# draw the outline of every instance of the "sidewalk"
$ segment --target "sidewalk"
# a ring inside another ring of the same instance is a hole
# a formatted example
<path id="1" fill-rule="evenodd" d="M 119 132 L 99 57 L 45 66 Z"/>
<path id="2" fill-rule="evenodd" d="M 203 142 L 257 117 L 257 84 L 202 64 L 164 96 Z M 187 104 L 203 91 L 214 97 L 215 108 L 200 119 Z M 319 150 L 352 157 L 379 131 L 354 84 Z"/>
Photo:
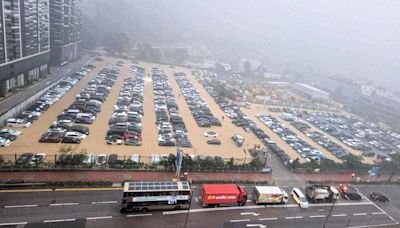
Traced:
<path id="1" fill-rule="evenodd" d="M 81 59 L 77 60 L 62 67 L 51 67 L 51 74 L 47 77 L 28 87 L 22 88 L 17 92 L 1 100 L 0 101 L 0 116 L 7 112 L 8 110 L 12 109 L 15 105 L 20 103 L 30 97 L 42 90 L 53 83 L 64 77 L 87 62 L 91 57 L 88 55 L 84 55 Z"/>

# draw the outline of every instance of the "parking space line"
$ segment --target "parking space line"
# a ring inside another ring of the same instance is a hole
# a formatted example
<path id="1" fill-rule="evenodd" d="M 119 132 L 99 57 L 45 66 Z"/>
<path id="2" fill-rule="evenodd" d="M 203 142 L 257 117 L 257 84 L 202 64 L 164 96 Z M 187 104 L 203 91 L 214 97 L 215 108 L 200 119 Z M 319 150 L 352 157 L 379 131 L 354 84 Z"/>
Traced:
<path id="1" fill-rule="evenodd" d="M 49 204 L 49 206 L 68 206 L 79 205 L 79 203 L 57 203 L 53 204 Z"/>
<path id="2" fill-rule="evenodd" d="M 312 218 L 324 218 L 327 216 L 325 215 L 312 215 L 308 217 Z"/>
<path id="3" fill-rule="evenodd" d="M 110 219 L 113 217 L 111 216 L 102 216 L 98 217 L 87 217 L 86 220 L 95 220 L 106 219 Z"/>
<path id="4" fill-rule="evenodd" d="M 21 225 L 25 225 L 29 223 L 27 222 L 17 222 L 13 223 L 0 223 L 0 226 L 12 226 Z"/>
<path id="5" fill-rule="evenodd" d="M 117 201 L 100 201 L 96 202 L 91 202 L 91 204 L 111 204 L 119 202 Z"/>
<path id="6" fill-rule="evenodd" d="M 370 214 L 374 215 L 384 215 L 386 213 L 380 212 L 374 212 Z"/>
<path id="7" fill-rule="evenodd" d="M 32 207 L 36 207 L 39 205 L 34 204 L 36 205 L 19 205 L 5 206 L 5 208 L 27 208 Z"/>
<path id="8" fill-rule="evenodd" d="M 367 213 L 354 213 L 353 216 L 363 216 L 367 215 Z"/>
<path id="9" fill-rule="evenodd" d="M 247 222 L 251 220 L 249 219 L 241 219 L 239 220 L 230 220 L 231 223 L 242 222 Z"/>
<path id="10" fill-rule="evenodd" d="M 77 220 L 75 219 L 60 219 L 58 220 L 46 220 L 42 222 L 45 223 L 50 223 L 65 222 L 72 222 Z"/>
<path id="11" fill-rule="evenodd" d="M 332 217 L 343 217 L 347 216 L 347 214 L 333 214 Z"/>
<path id="12" fill-rule="evenodd" d="M 261 218 L 258 220 L 262 221 L 266 221 L 277 220 L 279 219 L 276 217 L 273 217 L 269 218 Z"/>
<path id="13" fill-rule="evenodd" d="M 130 215 L 125 216 L 128 217 L 139 217 L 148 216 L 152 216 L 152 214 L 132 214 Z"/>

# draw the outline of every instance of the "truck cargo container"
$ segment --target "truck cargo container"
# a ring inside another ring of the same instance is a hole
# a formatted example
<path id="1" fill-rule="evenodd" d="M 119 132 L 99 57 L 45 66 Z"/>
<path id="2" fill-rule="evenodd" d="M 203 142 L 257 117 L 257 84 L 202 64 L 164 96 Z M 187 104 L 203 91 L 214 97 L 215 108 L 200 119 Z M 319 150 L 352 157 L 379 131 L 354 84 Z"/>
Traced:
<path id="1" fill-rule="evenodd" d="M 314 203 L 323 202 L 332 202 L 338 199 L 339 193 L 339 191 L 333 186 L 316 184 L 306 187 L 306 195 L 309 200 Z"/>
<path id="2" fill-rule="evenodd" d="M 288 195 L 284 190 L 277 186 L 255 186 L 253 193 L 253 198 L 255 203 L 258 204 L 283 204 L 288 202 Z"/>
<path id="3" fill-rule="evenodd" d="M 235 184 L 204 184 L 202 187 L 202 207 L 222 206 L 237 205 L 241 206 L 246 205 L 247 199 L 247 193 L 244 187 L 241 187 Z"/>

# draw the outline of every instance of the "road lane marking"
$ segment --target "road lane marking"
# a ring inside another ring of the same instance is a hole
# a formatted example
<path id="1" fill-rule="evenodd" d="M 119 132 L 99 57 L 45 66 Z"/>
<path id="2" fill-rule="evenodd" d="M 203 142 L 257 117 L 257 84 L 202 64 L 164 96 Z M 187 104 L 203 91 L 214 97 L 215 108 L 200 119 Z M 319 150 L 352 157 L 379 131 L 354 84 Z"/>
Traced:
<path id="1" fill-rule="evenodd" d="M 349 202 L 347 203 L 336 203 L 334 204 L 335 208 L 337 206 L 355 206 L 366 205 L 370 205 L 374 203 L 370 202 L 359 202 L 355 203 L 353 202 Z M 333 203 L 321 203 L 319 204 L 309 204 L 310 207 L 314 207 L 329 206 L 333 206 Z"/>
<path id="2" fill-rule="evenodd" d="M 332 217 L 343 217 L 347 216 L 347 214 L 333 214 Z"/>
<path id="3" fill-rule="evenodd" d="M 106 219 L 110 219 L 113 217 L 111 216 L 102 216 L 98 217 L 87 217 L 86 220 L 95 220 Z"/>
<path id="4" fill-rule="evenodd" d="M 259 213 L 251 212 L 242 212 L 241 215 L 248 215 L 259 216 L 260 214 Z"/>
<path id="5" fill-rule="evenodd" d="M 46 220 L 42 222 L 46 223 L 50 223 L 65 222 L 73 222 L 77 220 L 75 219 L 60 219 L 58 220 Z"/>
<path id="6" fill-rule="evenodd" d="M 367 215 L 367 213 L 354 213 L 353 216 L 363 216 Z"/>
<path id="7" fill-rule="evenodd" d="M 261 224 L 246 224 L 246 227 L 254 227 L 265 228 L 268 226 Z"/>
<path id="8" fill-rule="evenodd" d="M 180 214 L 187 213 L 190 211 L 186 210 L 178 210 L 176 211 L 165 211 L 164 210 L 163 215 L 167 215 Z"/>
<path id="9" fill-rule="evenodd" d="M 50 206 L 68 206 L 79 205 L 79 203 L 56 203 L 54 204 L 50 204 Z"/>
<path id="10" fill-rule="evenodd" d="M 276 217 L 273 217 L 269 218 L 261 218 L 258 220 L 263 221 L 267 221 L 278 220 L 278 218 Z"/>
<path id="11" fill-rule="evenodd" d="M 29 223 L 27 222 L 16 222 L 12 223 L 0 223 L 0 226 L 12 226 L 21 225 L 25 225 Z"/>
<path id="12" fill-rule="evenodd" d="M 128 217 L 139 217 L 148 216 L 152 216 L 152 214 L 132 214 L 130 215 L 125 216 Z"/>
<path id="13" fill-rule="evenodd" d="M 230 220 L 231 223 L 242 222 L 247 222 L 251 220 L 249 219 L 240 219 L 238 220 Z"/>
<path id="14" fill-rule="evenodd" d="M 327 216 L 323 215 L 313 215 L 308 217 L 312 218 L 324 218 Z"/>
<path id="15" fill-rule="evenodd" d="M 39 205 L 34 204 L 36 205 L 19 205 L 5 206 L 5 208 L 27 208 L 32 207 L 36 207 Z"/>
<path id="16" fill-rule="evenodd" d="M 118 201 L 100 201 L 96 202 L 91 202 L 91 204 L 109 204 L 118 203 Z"/>
<path id="17" fill-rule="evenodd" d="M 198 201 L 198 197 L 195 197 L 196 204 L 197 202 L 198 204 L 199 199 Z"/>
<path id="18" fill-rule="evenodd" d="M 386 213 L 380 212 L 373 212 L 372 215 L 382 215 Z"/>

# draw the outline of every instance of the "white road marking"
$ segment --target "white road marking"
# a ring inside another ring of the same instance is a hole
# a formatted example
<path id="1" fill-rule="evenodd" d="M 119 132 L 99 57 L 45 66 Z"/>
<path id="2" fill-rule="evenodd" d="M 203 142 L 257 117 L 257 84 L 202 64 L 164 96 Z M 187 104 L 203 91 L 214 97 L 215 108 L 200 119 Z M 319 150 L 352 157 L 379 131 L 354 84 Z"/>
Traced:
<path id="1" fill-rule="evenodd" d="M 113 217 L 111 216 L 102 216 L 98 217 L 87 217 L 86 220 L 93 220 L 106 219 L 110 219 Z"/>
<path id="2" fill-rule="evenodd" d="M 242 212 L 241 215 L 248 215 L 259 216 L 260 214 L 259 213 L 251 212 Z"/>
<path id="3" fill-rule="evenodd" d="M 323 218 L 327 216 L 324 215 L 313 215 L 308 217 L 312 218 Z"/>
<path id="4" fill-rule="evenodd" d="M 238 210 L 254 209 L 271 208 L 295 208 L 299 206 L 296 204 L 282 204 L 284 205 L 278 204 L 280 205 L 263 205 L 245 206 L 225 207 L 208 208 L 194 209 L 190 209 L 189 212 L 190 213 L 204 212 L 215 211 Z M 366 205 L 370 205 L 373 203 L 366 202 L 363 202 L 359 203 L 336 203 L 335 206 L 351 206 Z M 189 213 L 188 212 L 188 210 L 182 210 L 178 211 L 171 211 L 163 212 L 164 215 Z M 334 204 L 329 203 L 327 204 L 314 204 L 308 205 L 311 207 L 320 207 L 331 206 Z"/>
<path id="5" fill-rule="evenodd" d="M 125 216 L 128 217 L 139 217 L 148 216 L 152 216 L 152 214 L 132 214 L 130 215 Z"/>
<path id="6" fill-rule="evenodd" d="M 100 201 L 96 202 L 91 202 L 91 204 L 109 204 L 118 203 L 118 201 Z"/>
<path id="7" fill-rule="evenodd" d="M 382 212 L 373 212 L 372 215 L 381 215 L 385 213 Z"/>
<path id="8" fill-rule="evenodd" d="M 249 219 L 241 219 L 239 220 L 230 220 L 231 223 L 240 222 L 247 222 L 251 220 Z"/>
<path id="9" fill-rule="evenodd" d="M 5 208 L 27 208 L 32 207 L 36 207 L 39 205 L 13 205 L 11 206 L 5 206 Z"/>
<path id="10" fill-rule="evenodd" d="M 274 217 L 270 217 L 272 218 L 261 218 L 258 220 L 263 221 L 267 221 L 278 220 L 278 218 Z"/>
<path id="11" fill-rule="evenodd" d="M 400 223 L 396 220 L 382 209 L 373 202 L 368 198 L 364 196 L 364 195 L 360 193 L 362 196 L 364 198 L 372 204 L 379 210 L 392 220 L 395 224 L 399 224 Z"/>
<path id="12" fill-rule="evenodd" d="M 50 206 L 68 206 L 79 205 L 79 203 L 56 203 L 54 204 L 50 204 Z"/>
<path id="13" fill-rule="evenodd" d="M 333 214 L 332 217 L 343 217 L 347 216 L 347 214 Z"/>
<path id="14" fill-rule="evenodd" d="M 285 219 L 300 219 L 304 217 L 302 216 L 297 216 L 293 217 L 285 217 Z"/>
<path id="15" fill-rule="evenodd" d="M 325 209 L 320 209 L 317 211 L 321 212 L 325 211 Z"/>
<path id="16" fill-rule="evenodd" d="M 246 224 L 246 227 L 254 227 L 265 228 L 268 226 L 261 224 Z"/>
<path id="17" fill-rule="evenodd" d="M 42 222 L 46 223 L 50 223 L 63 222 L 72 222 L 77 220 L 75 219 L 60 219 L 58 220 L 46 220 Z"/>
<path id="18" fill-rule="evenodd" d="M 197 203 L 198 203 L 199 200 L 198 197 L 195 197 L 196 204 Z"/>
<path id="19" fill-rule="evenodd" d="M 21 225 L 25 225 L 29 222 L 16 222 L 14 223 L 0 223 L 0 226 L 12 226 Z"/>
<path id="20" fill-rule="evenodd" d="M 352 215 L 357 216 L 364 216 L 368 214 L 366 213 L 355 213 Z"/>
<path id="21" fill-rule="evenodd" d="M 285 217 L 285 219 L 295 219 L 295 217 Z"/>

